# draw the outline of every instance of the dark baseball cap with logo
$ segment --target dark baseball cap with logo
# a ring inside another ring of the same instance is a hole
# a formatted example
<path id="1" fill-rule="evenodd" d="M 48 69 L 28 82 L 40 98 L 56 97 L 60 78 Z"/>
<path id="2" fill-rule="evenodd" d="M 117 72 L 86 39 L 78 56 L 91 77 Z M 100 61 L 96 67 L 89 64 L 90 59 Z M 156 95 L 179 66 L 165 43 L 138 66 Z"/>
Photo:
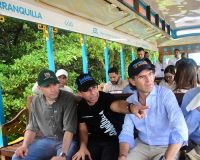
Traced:
<path id="1" fill-rule="evenodd" d="M 38 86 L 43 86 L 45 87 L 51 84 L 59 83 L 59 82 L 54 72 L 50 70 L 46 69 L 45 69 L 41 71 L 38 76 Z"/>
<path id="2" fill-rule="evenodd" d="M 131 63 L 128 67 L 128 74 L 130 78 L 137 75 L 142 71 L 146 69 L 152 70 L 155 71 L 155 67 L 151 62 L 149 59 L 145 58 L 141 59 L 137 59 L 131 62 Z"/>
<path id="3" fill-rule="evenodd" d="M 79 75 L 76 79 L 76 84 L 78 88 L 79 91 L 87 92 L 90 87 L 95 86 L 97 85 L 96 81 L 94 79 L 90 74 L 85 74 L 83 73 Z"/>

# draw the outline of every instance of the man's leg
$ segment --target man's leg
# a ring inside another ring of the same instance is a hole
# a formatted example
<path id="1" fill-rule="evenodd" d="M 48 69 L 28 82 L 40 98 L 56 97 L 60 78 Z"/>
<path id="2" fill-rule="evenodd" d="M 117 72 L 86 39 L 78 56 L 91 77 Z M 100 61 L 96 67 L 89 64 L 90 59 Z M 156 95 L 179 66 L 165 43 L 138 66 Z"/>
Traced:
<path id="1" fill-rule="evenodd" d="M 114 142 L 114 141 L 110 142 L 106 142 L 101 144 L 102 152 L 101 156 L 101 160 L 116 160 L 118 159 L 119 151 L 119 145 L 118 141 Z"/>
<path id="2" fill-rule="evenodd" d="M 91 155 L 92 160 L 100 160 L 101 158 L 101 151 L 102 153 L 101 148 L 99 144 L 100 143 L 90 140 L 89 139 L 88 145 L 88 149 Z"/>
<path id="3" fill-rule="evenodd" d="M 37 139 L 31 144 L 30 145 L 28 149 L 28 155 L 24 158 L 16 157 L 16 155 L 13 156 L 12 160 L 49 160 L 51 157 L 56 155 L 56 151 L 55 146 L 56 141 L 52 139 L 46 138 L 39 138 L 41 139 Z"/>
<path id="4" fill-rule="evenodd" d="M 70 145 L 67 155 L 66 160 L 71 160 L 74 154 L 78 151 L 79 145 L 77 141 L 73 140 Z M 62 142 L 60 142 L 56 148 L 57 150 L 57 154 L 58 156 L 61 152 L 62 146 Z"/>
<path id="5" fill-rule="evenodd" d="M 167 147 L 159 146 L 151 146 L 151 155 L 153 155 L 153 156 L 152 160 L 159 160 L 161 156 L 162 157 L 164 155 L 167 149 Z M 175 158 L 174 160 L 178 160 L 180 155 L 180 153 L 178 153 Z"/>
<path id="6" fill-rule="evenodd" d="M 127 160 L 134 160 L 132 159 L 137 160 L 149 160 L 150 158 L 150 153 L 149 146 L 143 143 L 138 139 L 136 139 L 135 143 L 135 147 L 132 149 L 130 151 L 127 157 Z"/>

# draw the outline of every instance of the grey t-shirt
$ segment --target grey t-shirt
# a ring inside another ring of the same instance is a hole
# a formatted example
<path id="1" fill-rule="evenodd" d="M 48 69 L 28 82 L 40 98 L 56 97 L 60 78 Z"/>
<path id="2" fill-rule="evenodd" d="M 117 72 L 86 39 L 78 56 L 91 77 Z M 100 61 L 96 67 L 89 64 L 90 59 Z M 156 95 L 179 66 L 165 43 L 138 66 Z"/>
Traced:
<path id="1" fill-rule="evenodd" d="M 37 133 L 37 135 L 48 137 L 55 137 L 59 139 L 62 139 L 65 131 L 69 131 L 70 132 L 75 133 L 77 128 L 77 115 L 76 98 L 73 94 L 65 91 L 60 90 L 59 94 L 55 102 L 51 105 L 48 104 L 43 94 L 41 94 L 33 98 L 30 109 L 29 122 L 28 126 L 27 126 L 26 130 L 31 130 Z"/>

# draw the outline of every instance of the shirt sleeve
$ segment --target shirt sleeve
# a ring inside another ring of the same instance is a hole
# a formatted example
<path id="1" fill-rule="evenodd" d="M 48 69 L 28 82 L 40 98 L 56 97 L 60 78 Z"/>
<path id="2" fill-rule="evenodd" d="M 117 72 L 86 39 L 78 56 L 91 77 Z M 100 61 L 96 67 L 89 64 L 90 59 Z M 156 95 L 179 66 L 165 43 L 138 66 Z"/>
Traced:
<path id="1" fill-rule="evenodd" d="M 124 121 L 124 122 L 121 133 L 120 132 L 119 139 L 119 143 L 121 143 L 125 142 L 129 144 L 130 148 L 133 148 L 135 143 L 134 138 L 134 125 L 131 119 L 131 115 L 130 114 L 126 114 Z"/>
<path id="2" fill-rule="evenodd" d="M 38 132 L 40 131 L 36 118 L 34 114 L 35 113 L 34 108 L 35 102 L 34 104 L 34 99 L 33 99 L 30 106 L 29 118 L 29 122 L 26 128 L 26 130 L 30 130 L 37 133 Z"/>
<path id="3" fill-rule="evenodd" d="M 68 101 L 66 105 L 66 109 L 64 110 L 63 125 L 63 129 L 64 131 L 68 131 L 74 133 L 75 135 L 77 128 L 77 109 L 76 100 L 74 95 L 70 94 L 69 98 L 68 96 Z"/>
<path id="4" fill-rule="evenodd" d="M 193 98 L 193 97 L 196 95 L 192 94 L 185 93 L 182 100 L 181 109 L 183 113 L 183 114 L 185 117 L 188 113 L 186 109 L 186 108 L 189 103 Z"/>
<path id="5" fill-rule="evenodd" d="M 199 120 L 197 119 L 200 119 L 199 116 L 200 118 L 200 112 L 196 109 L 194 110 L 189 112 L 186 117 L 185 117 L 189 132 L 189 136 L 190 135 L 194 132 L 196 131 L 196 130 L 199 126 Z"/>
<path id="6" fill-rule="evenodd" d="M 177 143 L 185 145 L 186 143 L 187 145 L 188 137 L 188 129 L 182 112 L 179 106 L 175 96 L 173 92 L 171 91 L 169 91 L 166 95 L 164 99 L 163 99 L 165 103 L 164 102 L 165 106 L 168 116 L 170 128 L 171 130 L 169 138 L 169 144 L 177 144 Z"/>
<path id="7" fill-rule="evenodd" d="M 82 117 L 82 111 L 81 107 L 82 103 L 80 101 L 77 108 L 78 122 L 79 123 L 84 123 L 85 122 L 83 118 Z"/>

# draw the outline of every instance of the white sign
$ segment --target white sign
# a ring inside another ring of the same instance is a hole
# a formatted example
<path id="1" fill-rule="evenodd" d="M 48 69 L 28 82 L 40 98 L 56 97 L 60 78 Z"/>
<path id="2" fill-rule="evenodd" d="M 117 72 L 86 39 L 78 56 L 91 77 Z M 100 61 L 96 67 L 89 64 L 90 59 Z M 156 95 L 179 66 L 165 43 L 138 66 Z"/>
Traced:
<path id="1" fill-rule="evenodd" d="M 142 47 L 151 50 L 157 51 L 157 47 L 156 45 L 126 34 L 116 31 L 105 26 L 100 25 L 92 22 L 88 20 L 78 17 L 68 13 L 60 12 L 61 11 L 56 12 L 51 8 L 48 6 L 42 7 L 41 4 L 34 1 L 31 2 L 31 0 L 25 2 L 18 0 L 0 0 L 0 14 L 3 15 L 17 18 L 25 20 L 34 22 L 48 25 L 75 32 L 92 36 L 117 42 L 124 44 L 127 44 L 133 46 Z M 32 3 L 35 3 L 34 6 Z"/>

